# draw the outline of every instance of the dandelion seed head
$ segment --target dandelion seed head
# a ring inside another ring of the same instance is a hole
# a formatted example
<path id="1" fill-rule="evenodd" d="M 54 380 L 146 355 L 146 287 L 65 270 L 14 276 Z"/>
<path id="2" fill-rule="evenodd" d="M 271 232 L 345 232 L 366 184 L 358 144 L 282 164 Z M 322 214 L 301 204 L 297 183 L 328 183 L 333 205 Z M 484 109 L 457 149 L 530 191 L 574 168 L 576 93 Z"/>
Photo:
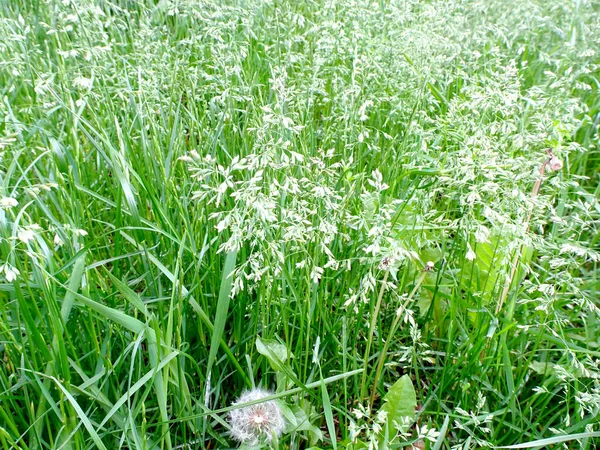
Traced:
<path id="1" fill-rule="evenodd" d="M 240 442 L 251 446 L 255 446 L 262 440 L 270 441 L 274 435 L 280 436 L 283 431 L 285 426 L 281 409 L 275 400 L 270 400 L 260 403 L 244 407 L 233 409 L 229 415 L 229 423 L 231 427 L 231 434 L 233 438 Z M 262 399 L 272 395 L 272 392 L 258 388 L 244 392 L 232 405 L 237 405 Z"/>

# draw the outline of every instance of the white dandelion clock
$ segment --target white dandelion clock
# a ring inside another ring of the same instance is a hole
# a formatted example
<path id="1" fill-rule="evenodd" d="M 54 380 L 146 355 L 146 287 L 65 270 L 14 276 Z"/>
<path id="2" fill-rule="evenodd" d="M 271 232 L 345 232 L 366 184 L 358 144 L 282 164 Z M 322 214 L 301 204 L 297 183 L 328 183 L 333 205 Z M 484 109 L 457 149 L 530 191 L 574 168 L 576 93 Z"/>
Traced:
<path id="1" fill-rule="evenodd" d="M 268 400 L 261 403 L 234 409 L 229 413 L 229 423 L 231 427 L 231 433 L 232 437 L 241 443 L 251 446 L 255 446 L 264 441 L 271 441 L 274 436 L 279 437 L 284 430 L 285 425 L 282 413 L 280 408 L 276 401 L 272 400 Z M 233 404 L 233 406 L 259 400 L 273 395 L 272 392 L 260 388 L 256 388 L 249 391 L 245 391 Z"/>

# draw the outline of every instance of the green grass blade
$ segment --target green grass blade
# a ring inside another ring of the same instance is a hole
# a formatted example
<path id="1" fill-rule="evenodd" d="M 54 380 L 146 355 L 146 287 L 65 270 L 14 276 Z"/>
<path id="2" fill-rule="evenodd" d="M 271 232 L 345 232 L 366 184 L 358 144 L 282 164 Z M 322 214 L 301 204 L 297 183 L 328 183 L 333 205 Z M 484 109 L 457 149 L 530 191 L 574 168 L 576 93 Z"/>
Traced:
<path id="1" fill-rule="evenodd" d="M 233 280 L 233 271 L 235 267 L 237 252 L 234 251 L 227 254 L 225 260 L 221 277 L 221 282 L 215 318 L 213 322 L 214 326 L 212 332 L 209 357 L 207 363 L 207 380 L 210 382 L 212 366 L 216 357 L 218 348 L 224 332 L 229 306 Z"/>
<path id="2" fill-rule="evenodd" d="M 500 449 L 519 449 L 542 448 L 546 447 L 550 445 L 554 445 L 575 440 L 579 440 L 600 437 L 600 432 L 588 432 L 584 433 L 580 433 L 567 435 L 556 436 L 551 438 L 547 438 L 514 445 L 493 447 Z"/>

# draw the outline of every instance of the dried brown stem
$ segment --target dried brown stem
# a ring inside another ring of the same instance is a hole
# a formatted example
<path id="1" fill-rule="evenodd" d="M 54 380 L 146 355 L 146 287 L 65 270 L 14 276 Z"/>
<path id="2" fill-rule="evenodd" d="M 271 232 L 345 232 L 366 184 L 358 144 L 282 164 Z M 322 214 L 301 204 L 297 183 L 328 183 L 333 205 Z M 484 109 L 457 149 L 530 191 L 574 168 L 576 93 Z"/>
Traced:
<path id="1" fill-rule="evenodd" d="M 511 265 L 511 270 L 509 278 L 507 279 L 499 301 L 496 307 L 496 314 L 498 314 L 502 307 L 507 297 L 512 284 L 518 263 L 523 250 L 523 246 L 522 244 L 517 252 L 516 252 Z M 546 152 L 549 158 L 540 167 L 538 179 L 532 191 L 532 200 L 534 200 L 538 195 L 547 166 L 555 157 L 551 150 L 547 148 Z M 532 204 L 526 221 L 525 230 L 525 234 L 528 232 L 533 211 L 535 206 Z"/>

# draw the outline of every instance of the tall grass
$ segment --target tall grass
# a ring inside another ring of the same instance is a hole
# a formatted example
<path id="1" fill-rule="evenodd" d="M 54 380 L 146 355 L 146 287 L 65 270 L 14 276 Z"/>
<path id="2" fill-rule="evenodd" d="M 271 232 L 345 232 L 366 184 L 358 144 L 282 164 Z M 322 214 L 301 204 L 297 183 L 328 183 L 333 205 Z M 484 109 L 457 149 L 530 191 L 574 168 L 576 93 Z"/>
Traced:
<path id="1" fill-rule="evenodd" d="M 282 448 L 480 448 L 516 445 L 594 449 L 600 441 L 599 239 L 600 5 L 593 1 L 334 1 L 19 0 L 0 2 L 0 278 L 0 444 L 6 449 L 130 449 L 234 448 L 226 416 L 243 390 L 262 385 L 282 407 L 287 429 L 278 440 L 265 444 Z M 556 160 L 551 172 L 548 149 Z"/>

